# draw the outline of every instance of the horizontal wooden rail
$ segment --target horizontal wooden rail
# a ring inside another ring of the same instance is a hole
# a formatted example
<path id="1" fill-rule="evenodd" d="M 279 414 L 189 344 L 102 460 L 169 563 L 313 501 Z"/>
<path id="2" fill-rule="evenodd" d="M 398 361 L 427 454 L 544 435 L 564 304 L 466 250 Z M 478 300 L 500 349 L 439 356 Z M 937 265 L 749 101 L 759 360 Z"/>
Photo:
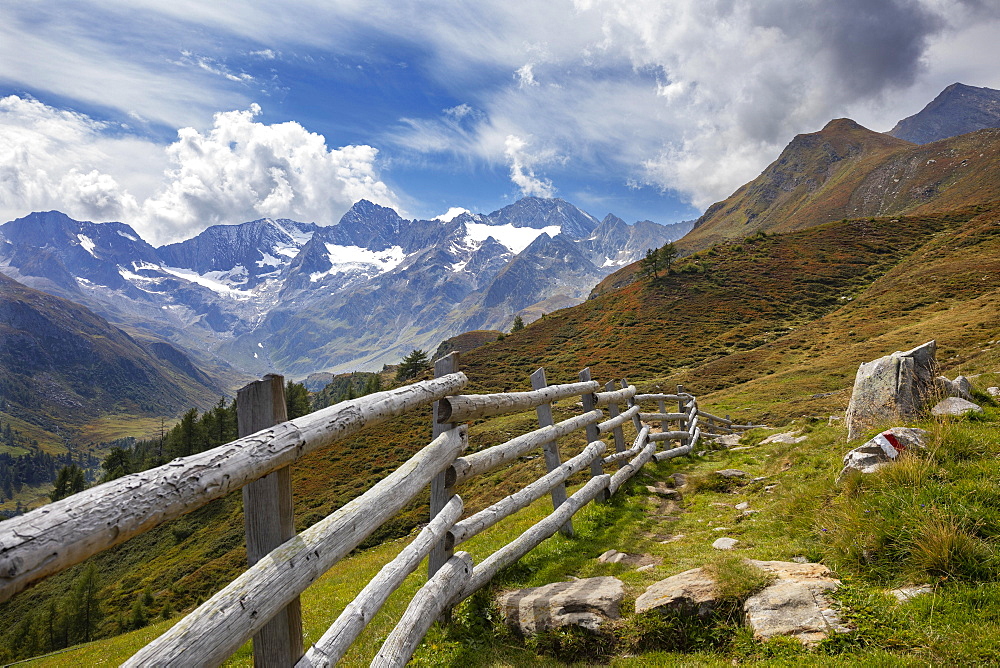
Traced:
<path id="1" fill-rule="evenodd" d="M 579 454 L 563 463 L 558 467 L 541 478 L 477 513 L 455 524 L 450 531 L 453 545 L 457 546 L 470 538 L 525 507 L 547 493 L 556 485 L 562 484 L 572 475 L 584 469 L 596 458 L 605 452 L 607 445 L 599 440 L 590 444 Z"/>
<path id="2" fill-rule="evenodd" d="M 473 571 L 473 563 L 470 555 L 465 552 L 458 552 L 451 557 L 417 593 L 411 601 L 399 622 L 390 634 L 370 665 L 379 668 L 399 668 L 405 666 L 433 623 L 455 602 Z"/>
<path id="3" fill-rule="evenodd" d="M 295 665 L 295 668 L 324 668 L 335 665 L 343 656 L 360 633 L 384 604 L 388 598 L 416 568 L 437 542 L 443 539 L 449 529 L 460 517 L 463 511 L 463 504 L 460 497 L 454 496 L 406 548 L 381 570 L 346 608 L 324 634 Z"/>
<path id="4" fill-rule="evenodd" d="M 635 415 L 639 414 L 639 406 L 632 406 L 627 410 L 608 420 L 598 424 L 598 431 L 602 434 L 610 432 L 630 421 Z"/>
<path id="5" fill-rule="evenodd" d="M 392 473 L 360 496 L 271 552 L 174 626 L 129 659 L 124 666 L 172 666 L 219 665 L 261 628 L 269 619 L 415 497 L 467 446 L 467 426 L 463 426 L 443 433 Z"/>
<path id="6" fill-rule="evenodd" d="M 621 451 L 604 458 L 604 463 L 609 463 L 630 458 L 642 450 L 649 441 L 648 437 L 651 429 L 648 425 L 644 425 L 632 447 L 627 450 Z"/>
<path id="7" fill-rule="evenodd" d="M 647 438 L 651 441 L 663 441 L 681 439 L 689 436 L 689 432 L 685 430 L 675 430 L 671 431 L 650 433 Z"/>
<path id="8" fill-rule="evenodd" d="M 468 380 L 461 372 L 344 402 L 258 432 L 219 447 L 139 473 L 125 476 L 0 523 L 0 602 L 6 600 L 33 582 L 65 569 L 164 522 L 180 516 L 287 465 L 307 454 L 358 432 L 367 425 L 379 424 L 465 387 Z"/>
<path id="9" fill-rule="evenodd" d="M 601 407 L 607 406 L 611 404 L 622 403 L 635 396 L 637 391 L 634 385 L 617 390 L 594 393 L 596 406 Z"/>
<path id="10" fill-rule="evenodd" d="M 707 418 L 726 426 L 730 426 L 733 424 L 732 420 L 713 415 L 699 409 L 698 414 L 703 417 Z"/>
<path id="11" fill-rule="evenodd" d="M 633 399 L 637 403 L 647 401 L 678 401 L 683 398 L 686 398 L 690 395 L 667 394 L 636 394 Z"/>
<path id="12" fill-rule="evenodd" d="M 484 586 L 503 568 L 517 561 L 544 540 L 552 535 L 570 518 L 580 509 L 608 487 L 611 477 L 608 473 L 593 478 L 550 514 L 531 527 L 515 540 L 496 551 L 484 560 L 476 567 L 460 595 L 461 599 L 467 598 Z"/>
<path id="13" fill-rule="evenodd" d="M 656 453 L 655 452 L 654 459 L 658 462 L 664 461 L 672 458 L 689 454 L 692 451 L 693 445 L 684 445 L 678 447 Z"/>
<path id="14" fill-rule="evenodd" d="M 689 413 L 640 413 L 639 415 L 640 419 L 647 421 L 661 421 L 684 420 L 688 418 Z"/>
<path id="15" fill-rule="evenodd" d="M 613 494 L 626 482 L 638 472 L 644 465 L 650 461 L 655 451 L 655 442 L 651 441 L 643 448 L 637 456 L 619 469 L 611 478 L 609 482 L 609 492 Z"/>
<path id="16" fill-rule="evenodd" d="M 550 386 L 537 390 L 522 392 L 479 395 L 456 395 L 442 399 L 438 405 L 438 423 L 449 423 L 466 422 L 471 420 L 527 410 L 551 402 L 596 391 L 601 386 L 595 381 Z"/>
<path id="17" fill-rule="evenodd" d="M 602 411 L 594 410 L 516 437 L 506 442 L 457 459 L 449 471 L 450 484 L 458 484 L 474 476 L 490 471 L 515 460 L 522 455 L 547 443 L 599 421 L 603 415 Z"/>

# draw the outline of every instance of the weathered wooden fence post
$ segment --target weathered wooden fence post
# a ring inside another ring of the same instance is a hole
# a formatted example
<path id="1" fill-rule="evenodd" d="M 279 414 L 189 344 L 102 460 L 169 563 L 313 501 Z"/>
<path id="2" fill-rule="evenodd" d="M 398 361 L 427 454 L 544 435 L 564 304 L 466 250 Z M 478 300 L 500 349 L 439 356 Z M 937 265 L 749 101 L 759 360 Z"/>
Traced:
<path id="1" fill-rule="evenodd" d="M 643 427 L 641 419 L 638 414 L 634 414 L 632 419 L 634 428 L 639 435 Z M 637 404 L 633 396 L 627 400 L 627 408 L 631 408 Z M 627 378 L 621 378 L 621 386 L 623 390 L 629 387 L 629 382 Z"/>
<path id="2" fill-rule="evenodd" d="M 290 467 L 285 467 L 246 485 L 242 488 L 248 563 L 252 566 L 269 552 L 294 536 L 295 532 Z M 264 667 L 293 665 L 303 654 L 302 627 L 300 600 L 296 597 L 286 608 L 276 614 L 253 638 L 254 666 Z M 283 375 L 269 374 L 239 390 L 237 394 L 238 436 L 243 437 L 287 420 Z"/>
<path id="3" fill-rule="evenodd" d="M 430 494 L 430 518 L 433 519 L 445 506 L 453 495 L 453 481 L 449 481 L 447 475 L 450 469 L 446 469 L 432 480 Z M 428 577 L 432 577 L 451 557 L 453 553 L 453 545 L 444 544 L 446 539 L 440 542 L 432 548 L 428 558 Z M 434 368 L 434 374 L 436 378 L 459 372 L 460 356 L 458 352 L 453 352 L 435 361 Z M 443 433 L 456 428 L 456 423 L 438 423 L 439 401 L 434 401 L 432 412 L 433 428 L 432 437 L 436 438 Z"/>
<path id="4" fill-rule="evenodd" d="M 547 469 L 550 472 L 561 465 L 561 460 L 557 440 L 547 442 L 542 446 Z M 536 407 L 536 415 L 540 426 L 545 427 L 554 425 L 551 403 L 547 402 Z M 565 482 L 556 486 L 550 491 L 554 509 L 558 509 L 566 500 Z M 530 375 L 532 390 L 538 390 L 547 387 L 547 381 L 544 368 L 540 368 Z M 559 529 L 567 537 L 573 535 L 572 519 L 567 519 L 566 523 Z"/>
<path id="5" fill-rule="evenodd" d="M 619 425 L 613 429 L 613 433 L 615 441 L 615 452 L 622 452 L 626 449 L 623 428 Z M 620 413 L 617 402 L 610 402 L 608 406 L 609 419 L 617 418 Z M 608 381 L 605 386 L 605 391 L 610 392 L 614 391 L 615 385 L 614 381 Z"/>
<path id="6" fill-rule="evenodd" d="M 590 423 L 585 426 L 585 431 L 588 445 L 593 442 L 600 440 L 600 431 L 596 423 Z M 596 402 L 593 393 L 588 392 L 581 396 L 584 413 L 596 410 Z M 591 477 L 593 478 L 604 474 L 603 461 L 601 457 L 596 457 L 591 463 Z M 610 499 L 610 494 L 608 488 L 604 488 L 594 499 L 598 502 L 605 502 Z M 582 370 L 579 374 L 580 381 L 584 382 L 588 382 L 592 380 L 589 367 Z"/>
<path id="7" fill-rule="evenodd" d="M 676 390 L 678 397 L 678 413 L 687 413 L 686 403 L 683 396 L 684 392 L 684 388 L 683 385 L 678 384 Z M 678 422 L 678 431 L 686 431 L 689 426 L 686 418 L 681 418 Z M 689 441 L 688 436 L 685 436 L 680 439 L 679 445 L 682 446 L 686 445 Z"/>

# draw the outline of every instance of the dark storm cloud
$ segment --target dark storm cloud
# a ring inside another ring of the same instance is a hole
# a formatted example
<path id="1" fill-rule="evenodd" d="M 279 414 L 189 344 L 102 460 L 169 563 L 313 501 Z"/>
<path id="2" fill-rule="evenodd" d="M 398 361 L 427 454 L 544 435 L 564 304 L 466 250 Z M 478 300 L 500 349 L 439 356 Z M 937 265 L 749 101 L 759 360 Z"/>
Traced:
<path id="1" fill-rule="evenodd" d="M 811 57 L 827 61 L 829 72 L 842 87 L 845 99 L 858 99 L 878 94 L 888 88 L 900 88 L 912 84 L 923 65 L 921 59 L 930 38 L 946 27 L 943 18 L 917 3 L 905 0 L 842 0 L 821 2 L 815 0 L 808 2 L 772 2 L 752 5 L 752 13 L 759 26 L 776 28 L 812 47 Z M 806 48 L 805 57 L 810 57 L 810 49 Z M 971 4 L 983 4 L 975 0 Z"/>

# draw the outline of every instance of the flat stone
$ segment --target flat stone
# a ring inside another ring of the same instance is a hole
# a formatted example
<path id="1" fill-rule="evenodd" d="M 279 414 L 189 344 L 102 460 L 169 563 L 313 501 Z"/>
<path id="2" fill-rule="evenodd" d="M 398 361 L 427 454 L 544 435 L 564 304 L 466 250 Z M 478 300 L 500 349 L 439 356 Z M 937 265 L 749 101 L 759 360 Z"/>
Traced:
<path id="1" fill-rule="evenodd" d="M 624 584 L 616 578 L 604 576 L 550 584 L 538 587 L 517 590 L 500 595 L 498 602 L 508 625 L 519 629 L 525 636 L 564 626 L 576 625 L 596 632 L 604 621 L 620 619 L 620 604 L 625 595 Z"/>
<path id="2" fill-rule="evenodd" d="M 736 447 L 730 448 L 730 451 L 738 451 L 751 450 L 755 448 L 752 446 L 740 446 Z"/>
<path id="3" fill-rule="evenodd" d="M 749 508 L 749 503 L 747 502 L 741 502 L 737 504 L 736 504 L 735 508 L 738 510 L 745 510 Z"/>
<path id="4" fill-rule="evenodd" d="M 933 592 L 933 587 L 928 584 L 922 585 L 910 585 L 888 591 L 892 595 L 901 603 L 905 602 L 919 595 L 928 594 Z"/>
<path id="5" fill-rule="evenodd" d="M 732 550 L 739 544 L 739 540 L 728 537 L 722 537 L 715 540 L 712 544 L 712 548 L 719 550 Z"/>
<path id="6" fill-rule="evenodd" d="M 692 612 L 700 616 L 708 615 L 715 607 L 717 599 L 716 583 L 700 568 L 694 568 L 652 584 L 636 600 L 635 605 L 636 613 L 642 613 L 655 608 L 662 608 L 674 611 Z"/>
<path id="7" fill-rule="evenodd" d="M 719 436 L 714 438 L 714 442 L 719 445 L 729 448 L 739 445 L 742 434 L 726 434 L 728 435 Z"/>
<path id="8" fill-rule="evenodd" d="M 669 487 L 663 482 L 657 482 L 652 485 L 647 485 L 646 488 L 648 492 L 667 499 L 680 500 L 682 497 L 681 493 L 675 489 Z"/>
<path id="9" fill-rule="evenodd" d="M 686 474 L 680 473 L 675 473 L 670 476 L 672 480 L 675 488 L 681 488 L 685 486 L 687 478 Z"/>
<path id="10" fill-rule="evenodd" d="M 937 404 L 931 409 L 931 413 L 936 416 L 954 416 L 961 417 L 971 412 L 976 413 L 982 413 L 982 409 L 979 405 L 958 397 L 948 397 Z"/>
<path id="11" fill-rule="evenodd" d="M 717 532 L 729 531 L 731 527 L 719 526 L 719 527 L 715 527 L 711 530 Z"/>
<path id="12" fill-rule="evenodd" d="M 761 441 L 761 444 L 781 443 L 782 444 L 794 444 L 802 442 L 806 440 L 808 436 L 799 436 L 800 432 L 799 430 L 795 430 L 787 432 L 772 435 Z"/>
<path id="13" fill-rule="evenodd" d="M 1000 387 L 990 387 L 985 390 L 990 396 L 996 398 L 1000 398 Z"/>
<path id="14" fill-rule="evenodd" d="M 724 469 L 722 470 L 715 471 L 716 475 L 718 475 L 726 478 L 745 477 L 748 475 L 746 472 L 738 469 Z"/>
<path id="15" fill-rule="evenodd" d="M 662 559 L 648 554 L 632 555 L 612 549 L 607 551 L 598 557 L 597 560 L 602 563 L 620 563 L 632 566 L 639 566 L 656 565 L 662 562 Z"/>
<path id="16" fill-rule="evenodd" d="M 777 576 L 773 583 L 747 600 L 744 605 L 747 623 L 754 631 L 755 638 L 762 640 L 777 636 L 786 636 L 794 638 L 808 645 L 814 645 L 833 633 L 847 630 L 841 622 L 826 593 L 835 589 L 840 584 L 823 564 L 769 561 L 746 560 L 751 564 Z"/>
<path id="17" fill-rule="evenodd" d="M 678 534 L 660 541 L 660 544 L 667 544 L 678 541 L 686 537 L 684 534 Z"/>

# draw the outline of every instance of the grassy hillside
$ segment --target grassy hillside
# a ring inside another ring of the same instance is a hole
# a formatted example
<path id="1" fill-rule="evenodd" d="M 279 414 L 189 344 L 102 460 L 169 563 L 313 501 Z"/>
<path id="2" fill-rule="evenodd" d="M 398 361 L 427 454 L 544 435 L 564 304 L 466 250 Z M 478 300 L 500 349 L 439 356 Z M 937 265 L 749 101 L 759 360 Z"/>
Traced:
<path id="1" fill-rule="evenodd" d="M 472 380 L 471 392 L 528 389 L 527 374 L 545 365 L 551 382 L 569 382 L 586 365 L 601 382 L 627 375 L 645 388 L 683 383 L 710 408 L 749 421 L 781 424 L 798 418 L 811 435 L 807 447 L 789 449 L 771 448 L 750 454 L 720 453 L 695 462 L 692 472 L 732 463 L 775 476 L 788 463 L 801 494 L 770 498 L 757 488 L 741 491 L 779 505 L 779 522 L 746 533 L 753 547 L 749 557 L 785 558 L 794 550 L 812 556 L 830 555 L 811 518 L 845 491 L 832 483 L 845 436 L 836 427 L 821 429 L 808 419 L 841 412 L 858 363 L 935 338 L 944 371 L 976 373 L 1000 369 L 1000 205 L 974 206 L 943 214 L 838 221 L 783 235 L 761 235 L 715 247 L 681 260 L 669 276 L 642 280 L 602 294 L 577 307 L 549 314 L 520 331 L 464 355 L 463 368 Z M 146 589 L 151 595 L 143 614 L 149 619 L 189 608 L 241 571 L 244 557 L 238 496 L 221 501 L 95 558 L 109 612 L 99 632 L 110 634 L 129 627 L 130 608 Z M 362 492 L 429 441 L 431 416 L 415 413 L 325 452 L 312 454 L 294 468 L 297 524 L 303 529 Z M 602 569 L 582 559 L 596 549 L 660 550 L 669 565 L 653 573 L 664 577 L 711 555 L 701 542 L 656 545 L 647 535 L 665 531 L 647 524 L 644 495 L 636 494 L 609 515 L 598 515 L 580 543 L 555 541 L 510 574 L 505 582 L 541 584 L 544 577 L 596 574 Z M 0 607 L 0 619 L 8 630 L 70 589 L 79 569 L 42 583 Z M 484 478 L 460 492 L 473 510 L 510 491 L 541 469 L 537 458 Z M 530 427 L 534 417 L 527 414 L 472 426 L 474 443 L 484 447 Z M 672 532 L 696 531 L 715 510 L 716 491 L 707 490 L 688 505 Z M 430 641 L 449 648 L 452 663 L 484 661 L 470 637 L 438 636 Z M 426 516 L 425 506 L 414 504 L 369 543 L 405 534 Z M 531 663 L 535 656 L 521 641 L 500 636 L 491 646 L 513 663 Z M 763 658 L 768 651 L 732 630 L 725 658 Z M 914 656 L 920 640 L 905 640 L 903 651 L 883 639 L 870 646 Z M 878 579 L 863 582 L 856 596 L 870 597 Z M 847 565 L 844 573 L 866 577 L 863 567 Z M 628 573 L 630 587 L 639 587 L 647 578 Z M 567 453 L 583 445 L 580 440 L 565 443 Z M 718 651 L 718 646 L 695 645 L 696 651 Z M 673 466 L 665 464 L 656 471 L 662 478 Z M 17 634 L 9 632 L 0 643 L 10 643 Z M 983 605 L 994 606 L 991 592 Z"/>
<path id="2" fill-rule="evenodd" d="M 847 119 L 837 119 L 818 132 L 797 136 L 757 178 L 741 187 L 728 198 L 711 206 L 678 245 L 689 251 L 703 249 L 715 243 L 749 236 L 758 232 L 789 232 L 845 218 L 942 212 L 1000 198 L 1000 129 L 986 129 L 920 146 L 869 130 Z"/>

